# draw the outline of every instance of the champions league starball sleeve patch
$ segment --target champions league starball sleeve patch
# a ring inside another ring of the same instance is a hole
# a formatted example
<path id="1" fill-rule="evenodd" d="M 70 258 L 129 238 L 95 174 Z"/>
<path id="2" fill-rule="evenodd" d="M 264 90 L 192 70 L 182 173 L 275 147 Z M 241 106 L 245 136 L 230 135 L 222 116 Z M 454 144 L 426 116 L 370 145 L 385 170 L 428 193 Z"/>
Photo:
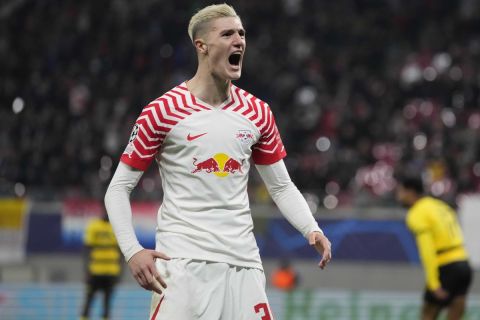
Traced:
<path id="1" fill-rule="evenodd" d="M 126 154 L 127 154 L 130 158 L 134 150 L 134 146 L 133 143 L 135 140 L 138 134 L 139 128 L 139 124 L 135 124 L 132 130 L 129 140 L 128 144 L 124 152 Z"/>
<path id="2" fill-rule="evenodd" d="M 139 129 L 139 125 L 137 124 L 135 124 L 133 128 L 129 139 L 129 143 L 133 142 L 135 139 L 138 133 Z"/>

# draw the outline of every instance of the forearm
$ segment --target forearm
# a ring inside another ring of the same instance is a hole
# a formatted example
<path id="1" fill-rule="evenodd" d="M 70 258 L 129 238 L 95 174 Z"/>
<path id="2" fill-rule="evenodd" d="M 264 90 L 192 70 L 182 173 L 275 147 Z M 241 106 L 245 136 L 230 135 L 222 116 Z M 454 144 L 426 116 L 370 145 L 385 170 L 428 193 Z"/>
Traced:
<path id="1" fill-rule="evenodd" d="M 292 225 L 305 237 L 307 237 L 309 233 L 315 231 L 322 232 L 318 224 L 315 220 L 305 199 L 294 184 L 292 181 L 289 184 L 280 190 L 270 193 L 274 201 L 283 215 L 289 222 Z"/>
<path id="2" fill-rule="evenodd" d="M 144 248 L 139 243 L 134 231 L 132 220 L 132 211 L 129 197 L 131 192 L 138 182 L 143 173 L 142 171 L 137 171 L 120 162 L 112 179 L 105 196 L 105 204 L 110 222 L 112 226 L 120 248 L 127 261 L 136 253 Z"/>
<path id="3" fill-rule="evenodd" d="M 435 249 L 431 235 L 429 232 L 424 232 L 417 235 L 416 238 L 419 253 L 425 274 L 426 283 L 429 290 L 435 290 L 442 286 L 439 279 L 438 264 L 436 258 Z"/>
<path id="4" fill-rule="evenodd" d="M 280 161 L 271 165 L 256 165 L 257 169 L 261 176 L 272 198 L 285 218 L 305 237 L 313 231 L 322 232 L 314 218 L 306 201 L 290 178 L 287 170 L 283 161 Z"/>

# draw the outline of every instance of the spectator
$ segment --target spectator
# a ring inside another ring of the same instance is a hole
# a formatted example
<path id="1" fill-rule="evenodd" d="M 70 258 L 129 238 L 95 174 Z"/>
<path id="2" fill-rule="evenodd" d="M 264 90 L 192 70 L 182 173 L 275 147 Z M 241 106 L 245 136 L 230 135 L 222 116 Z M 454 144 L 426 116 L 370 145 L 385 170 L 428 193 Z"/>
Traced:
<path id="1" fill-rule="evenodd" d="M 435 195 L 452 199 L 456 193 L 478 191 L 480 187 L 480 165 L 478 161 L 480 126 L 478 73 L 480 49 L 477 27 L 480 21 L 479 3 L 474 1 L 402 1 L 368 2 L 282 1 L 282 6 L 271 0 L 232 3 L 246 16 L 250 42 L 246 55 L 246 70 L 238 85 L 248 90 L 254 88 L 260 98 L 271 101 L 287 149 L 291 150 L 286 162 L 298 187 L 321 198 L 327 195 L 328 185 L 334 182 L 340 187 L 336 196 L 341 204 L 393 205 L 394 175 L 405 171 L 429 174 L 432 161 L 445 158 L 441 177 L 429 182 Z M 190 45 L 180 30 L 185 30 L 185 18 L 202 6 L 186 1 L 163 3 L 152 1 L 130 2 L 124 0 L 104 2 L 90 0 L 80 2 L 55 0 L 46 2 L 18 1 L 0 12 L 0 57 L 2 72 L 0 83 L 0 104 L 12 107 L 0 109 L 0 194 L 27 194 L 32 198 L 101 197 L 116 166 L 114 162 L 128 138 L 129 132 L 123 124 L 133 122 L 138 105 L 145 104 L 186 77 L 186 71 L 195 68 Z M 155 199 L 161 191 L 159 182 L 151 171 L 145 175 L 140 191 L 132 195 L 136 199 Z M 375 179 L 379 170 L 389 184 Z"/>

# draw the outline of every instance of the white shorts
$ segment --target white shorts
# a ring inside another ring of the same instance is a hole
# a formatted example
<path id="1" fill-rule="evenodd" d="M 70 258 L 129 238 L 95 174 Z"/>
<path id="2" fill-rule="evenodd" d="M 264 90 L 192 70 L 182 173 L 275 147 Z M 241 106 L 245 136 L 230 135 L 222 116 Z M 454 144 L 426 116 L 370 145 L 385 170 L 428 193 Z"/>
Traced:
<path id="1" fill-rule="evenodd" d="M 150 320 L 191 320 L 195 319 L 210 320 L 273 320 L 265 291 L 265 277 L 263 271 L 258 269 L 233 266 L 226 263 L 201 261 L 188 259 L 173 259 L 169 261 L 157 259 L 156 265 L 160 275 L 168 286 L 161 295 L 153 292 L 150 315 Z"/>

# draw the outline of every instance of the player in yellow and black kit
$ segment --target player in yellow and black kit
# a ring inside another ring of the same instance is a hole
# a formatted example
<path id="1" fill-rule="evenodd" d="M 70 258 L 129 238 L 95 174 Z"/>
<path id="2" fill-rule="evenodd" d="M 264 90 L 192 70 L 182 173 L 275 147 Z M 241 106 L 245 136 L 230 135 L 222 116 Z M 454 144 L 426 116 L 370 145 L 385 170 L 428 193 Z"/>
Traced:
<path id="1" fill-rule="evenodd" d="M 95 292 L 100 291 L 104 291 L 103 310 L 103 320 L 109 319 L 111 296 L 115 285 L 121 273 L 120 254 L 116 239 L 106 213 L 99 219 L 94 219 L 87 226 L 84 239 L 86 259 L 86 277 L 87 287 L 85 301 L 82 312 L 82 320 L 88 319 L 90 308 Z"/>
<path id="2" fill-rule="evenodd" d="M 448 307 L 448 320 L 461 319 L 465 309 L 466 296 L 472 280 L 472 271 L 468 262 L 468 256 L 464 244 L 463 235 L 454 210 L 443 201 L 424 195 L 422 180 L 414 178 L 403 179 L 397 190 L 397 200 L 409 208 L 406 219 L 407 226 L 415 236 L 426 279 L 426 287 L 421 319 L 425 320 L 436 319 L 443 307 Z"/>

